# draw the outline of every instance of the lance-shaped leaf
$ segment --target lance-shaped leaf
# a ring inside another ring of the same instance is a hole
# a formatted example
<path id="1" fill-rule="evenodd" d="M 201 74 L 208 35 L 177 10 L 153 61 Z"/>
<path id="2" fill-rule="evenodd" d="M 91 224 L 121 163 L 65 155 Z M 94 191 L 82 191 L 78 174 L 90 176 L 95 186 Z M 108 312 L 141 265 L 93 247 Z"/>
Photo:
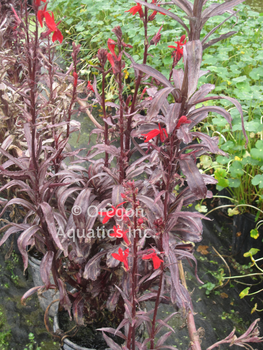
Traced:
<path id="1" fill-rule="evenodd" d="M 199 132 L 192 132 L 192 135 L 195 136 L 203 141 L 201 144 L 202 145 L 207 148 L 208 148 L 209 152 L 213 153 L 214 154 L 220 154 L 226 156 L 227 156 L 227 154 L 219 149 L 218 146 L 219 138 L 217 137 L 211 137 L 203 133 Z"/>
<path id="2" fill-rule="evenodd" d="M 47 251 L 42 260 L 41 261 L 40 268 L 40 272 L 41 278 L 45 285 L 46 289 L 48 289 L 50 285 L 50 273 L 51 271 L 54 254 L 54 252 L 52 251 Z"/>
<path id="3" fill-rule="evenodd" d="M 177 302 L 177 303 L 181 304 L 185 304 L 186 301 L 183 294 L 182 293 L 180 285 L 179 271 L 178 266 L 178 261 L 174 253 L 170 248 L 169 252 L 165 252 L 169 262 L 169 268 L 171 275 L 172 286 L 171 287 L 171 300 L 173 304 Z"/>
<path id="4" fill-rule="evenodd" d="M 59 277 L 57 280 L 59 289 L 60 303 L 60 305 L 64 307 L 68 312 L 70 319 L 71 320 L 72 320 L 71 313 L 71 308 L 72 304 L 69 298 L 65 285 L 61 279 Z"/>
<path id="5" fill-rule="evenodd" d="M 158 333 L 164 326 L 170 329 L 171 329 L 172 332 L 175 333 L 174 329 L 170 327 L 167 323 L 171 318 L 177 314 L 179 313 L 177 312 L 175 312 L 173 313 L 168 316 L 163 320 L 161 319 L 157 319 L 156 323 L 157 322 L 159 324 L 156 329 L 155 334 L 157 335 Z"/>
<path id="6" fill-rule="evenodd" d="M 142 195 L 138 195 L 137 198 L 140 201 L 145 204 L 148 209 L 146 211 L 148 218 L 152 226 L 156 218 L 162 218 L 163 216 L 163 206 L 160 201 L 157 203 L 154 202 L 154 200 L 146 196 Z"/>
<path id="7" fill-rule="evenodd" d="M 114 335 L 116 335 L 126 340 L 127 338 L 122 332 L 116 331 L 116 329 L 109 327 L 104 327 L 102 328 L 98 328 L 97 330 L 106 332 L 110 333 Z M 128 319 L 127 321 L 129 322 Z M 121 326 L 120 328 L 122 328 Z"/>
<path id="8" fill-rule="evenodd" d="M 84 300 L 83 296 L 81 292 L 79 292 L 76 298 L 73 303 L 72 308 L 74 320 L 78 326 L 84 326 L 84 318 L 83 314 L 84 308 Z"/>
<path id="9" fill-rule="evenodd" d="M 42 289 L 44 289 L 44 286 L 36 286 L 30 289 L 23 295 L 21 299 L 21 303 L 24 305 L 26 305 L 25 300 L 36 292 Z"/>
<path id="10" fill-rule="evenodd" d="M 159 348 L 166 348 L 161 346 L 164 344 L 164 343 L 172 333 L 172 331 L 170 331 L 166 333 L 158 339 L 156 346 L 157 350 Z"/>
<path id="11" fill-rule="evenodd" d="M 202 118 L 201 120 L 205 118 L 205 114 L 202 113 L 206 113 L 211 112 L 217 113 L 223 116 L 231 126 L 232 118 L 229 112 L 227 112 L 224 108 L 216 106 L 206 106 L 197 109 L 187 115 L 187 118 L 193 122 L 190 125 L 191 129 L 197 123 L 199 123 L 200 119 L 201 118 L 197 118 L 202 114 Z M 194 120 L 194 125 L 193 123 Z"/>
<path id="12" fill-rule="evenodd" d="M 77 229 L 81 230 L 85 230 L 86 226 L 86 223 L 87 211 L 89 207 L 90 203 L 94 198 L 94 195 L 91 194 L 91 189 L 89 188 L 84 188 L 79 194 L 74 203 L 73 209 L 75 207 L 79 209 L 74 216 L 74 210 L 72 211 L 75 224 Z"/>
<path id="13" fill-rule="evenodd" d="M 164 86 L 169 87 L 174 89 L 173 85 L 171 83 L 165 76 L 155 69 L 145 64 L 141 64 L 133 63 L 133 67 L 138 70 L 141 71 L 154 78 L 163 84 Z"/>
<path id="14" fill-rule="evenodd" d="M 113 312 L 115 309 L 117 305 L 119 300 L 120 294 L 118 290 L 115 290 L 110 296 L 107 301 L 106 306 L 107 309 L 111 312 Z"/>
<path id="15" fill-rule="evenodd" d="M 185 24 L 180 17 L 176 16 L 175 14 L 170 11 L 169 11 L 162 7 L 159 7 L 151 3 L 147 3 L 141 0 L 136 1 L 136 3 L 140 3 L 140 4 L 145 6 L 155 11 L 164 13 L 166 15 L 172 18 L 182 25 L 187 32 L 188 36 L 189 34 L 189 30 L 187 26 Z"/>
<path id="16" fill-rule="evenodd" d="M 202 16 L 202 28 L 203 26 L 209 18 L 220 15 L 224 13 L 232 8 L 245 1 L 246 0 L 230 0 L 232 1 L 228 1 L 222 4 L 218 4 L 216 7 L 215 4 L 210 5 L 203 13 Z"/>
<path id="17" fill-rule="evenodd" d="M 112 189 L 112 205 L 115 206 L 122 202 L 123 202 L 123 198 L 121 196 L 122 193 L 124 193 L 124 187 L 121 185 L 114 185 Z"/>
<path id="18" fill-rule="evenodd" d="M 31 238 L 36 232 L 40 230 L 40 227 L 36 225 L 33 225 L 24 231 L 20 236 L 17 241 L 18 246 L 20 253 L 21 253 L 24 265 L 24 272 L 28 266 L 28 256 L 27 249 L 26 249 L 29 244 L 29 242 Z"/>
<path id="19" fill-rule="evenodd" d="M 203 50 L 204 50 L 209 47 L 222 40 L 224 40 L 233 35 L 237 33 L 236 31 L 230 31 L 230 32 L 220 35 L 219 37 L 209 41 L 210 42 L 208 42 L 204 44 L 203 45 Z"/>
<path id="20" fill-rule="evenodd" d="M 200 218 L 191 216 L 187 216 L 179 217 L 177 223 L 177 224 L 172 232 L 174 234 L 182 240 L 187 241 L 196 242 L 200 242 L 202 238 L 203 226 Z M 207 217 L 203 217 L 206 218 L 207 220 Z"/>
<path id="21" fill-rule="evenodd" d="M 27 230 L 25 229 L 30 228 L 30 225 L 26 224 L 22 224 L 10 223 L 4 226 L 0 229 L 0 232 L 6 229 L 7 229 L 5 233 L 0 242 L 0 246 L 8 239 L 10 235 L 17 232 Z"/>
<path id="22" fill-rule="evenodd" d="M 72 187 L 68 189 L 64 189 L 64 190 L 58 197 L 58 207 L 60 212 L 66 220 L 66 217 L 67 219 L 65 208 L 65 203 L 68 197 L 73 194 L 73 193 L 77 191 L 81 191 L 81 188 L 79 187 Z"/>
<path id="23" fill-rule="evenodd" d="M 150 120 L 154 117 L 156 116 L 166 100 L 168 95 L 174 90 L 174 87 L 167 87 L 158 91 L 156 95 L 154 97 L 150 106 L 150 107 L 147 112 L 147 119 Z"/>
<path id="24" fill-rule="evenodd" d="M 205 36 L 202 40 L 203 49 L 204 51 L 204 44 L 211 35 L 221 26 L 233 16 L 237 14 L 238 10 L 237 12 L 233 12 L 233 14 L 232 14 L 227 18 L 220 23 L 220 24 L 215 27 L 207 34 Z"/>
<path id="25" fill-rule="evenodd" d="M 213 84 L 203 84 L 199 89 L 197 92 L 195 92 L 193 96 L 192 96 L 188 102 L 188 105 L 193 105 L 197 103 L 197 101 L 202 99 L 210 93 L 215 87 L 215 85 Z"/>
<path id="26" fill-rule="evenodd" d="M 193 16 L 193 6 L 191 2 L 187 0 L 172 0 L 172 2 L 186 13 L 189 17 Z"/>
<path id="27" fill-rule="evenodd" d="M 22 170 L 26 170 L 26 168 L 23 162 L 18 158 L 13 157 L 11 154 L 2 148 L 0 146 L 0 153 L 1 153 L 5 156 L 10 160 Z"/>
<path id="28" fill-rule="evenodd" d="M 181 90 L 184 76 L 184 72 L 183 69 L 178 69 L 174 68 L 173 71 L 173 80 L 175 88 L 179 89 L 180 90 Z"/>
<path id="29" fill-rule="evenodd" d="M 180 167 L 183 173 L 186 177 L 188 185 L 193 193 L 196 195 L 196 199 L 206 198 L 207 190 L 205 183 L 201 174 L 198 168 L 197 168 L 195 160 L 190 156 L 184 155 L 182 155 L 179 159 L 179 161 Z"/>
<path id="30" fill-rule="evenodd" d="M 201 40 L 196 40 L 192 41 L 188 41 L 185 46 L 184 51 L 184 59 L 185 67 L 187 64 L 188 80 L 188 97 L 190 97 L 196 90 L 198 82 L 199 76 L 199 72 L 202 60 L 202 45 L 200 41 Z"/>
<path id="31" fill-rule="evenodd" d="M 57 247 L 63 251 L 64 250 L 62 245 L 58 236 L 58 232 L 56 228 L 53 211 L 51 207 L 48 203 L 44 202 L 40 204 L 40 206 L 43 212 L 48 229 L 49 233 L 57 246 Z M 50 237 L 47 237 L 47 239 L 50 239 Z"/>
<path id="32" fill-rule="evenodd" d="M 181 103 L 174 103 L 171 107 L 168 113 L 167 118 L 167 133 L 170 134 L 172 133 L 176 126 L 179 118 L 179 114 L 181 109 Z"/>
<path id="33" fill-rule="evenodd" d="M 88 279 L 86 280 L 90 279 L 93 281 L 95 281 L 100 274 L 101 273 L 100 262 L 102 258 L 107 252 L 107 250 L 105 250 L 98 253 L 92 258 L 91 258 L 85 266 L 83 276 L 83 278 Z"/>
<path id="34" fill-rule="evenodd" d="M 107 344 L 110 348 L 110 349 L 115 350 L 122 350 L 122 348 L 115 342 L 103 332 L 103 336 Z"/>
<path id="35" fill-rule="evenodd" d="M 0 212 L 0 217 L 2 216 L 8 206 L 15 204 L 21 205 L 22 206 L 32 211 L 33 212 L 35 212 L 35 209 L 33 205 L 29 202 L 23 199 L 18 198 L 14 198 L 7 202 L 7 203 L 4 207 L 1 213 Z"/>

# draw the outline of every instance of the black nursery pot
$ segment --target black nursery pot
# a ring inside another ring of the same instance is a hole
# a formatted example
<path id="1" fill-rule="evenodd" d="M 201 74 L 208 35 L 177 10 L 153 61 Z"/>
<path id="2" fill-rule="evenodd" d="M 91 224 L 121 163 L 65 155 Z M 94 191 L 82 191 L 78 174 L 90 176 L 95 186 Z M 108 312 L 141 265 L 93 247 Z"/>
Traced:
<path id="1" fill-rule="evenodd" d="M 257 254 L 253 256 L 256 259 L 262 257 L 263 249 L 263 241 L 262 243 L 263 235 L 263 230 L 262 225 L 259 229 L 259 236 L 256 240 L 250 236 L 250 231 L 256 227 L 255 215 L 249 213 L 245 213 L 240 215 L 235 215 L 233 218 L 233 230 L 232 251 L 233 255 L 238 263 L 243 264 L 247 264 L 251 259 L 243 256 L 243 255 L 252 248 L 256 248 L 261 250 Z"/>
<path id="2" fill-rule="evenodd" d="M 63 345 L 61 348 L 61 349 L 66 350 L 95 350 L 94 348 L 90 348 L 81 346 L 76 344 L 75 342 L 68 339 L 68 338 L 64 338 L 66 339 L 63 339 Z M 59 317 L 61 315 L 58 309 L 54 317 L 53 330 L 55 334 L 57 330 L 61 329 L 60 324 L 61 322 Z M 105 347 L 104 350 L 112 350 L 109 348 Z"/>
<path id="3" fill-rule="evenodd" d="M 42 280 L 40 272 L 40 268 L 41 260 L 35 258 L 29 254 L 29 260 L 28 260 L 32 275 L 33 281 L 35 286 L 40 286 L 44 284 Z M 59 299 L 59 292 L 55 292 L 54 290 L 48 290 L 44 292 L 43 291 L 42 295 L 38 295 L 39 302 L 41 307 L 43 311 L 45 311 L 49 304 L 53 301 L 57 299 Z M 49 311 L 49 316 L 53 316 L 57 313 L 58 303 L 54 303 L 50 308 Z M 51 277 L 51 283 L 53 284 L 54 282 L 53 277 Z"/>

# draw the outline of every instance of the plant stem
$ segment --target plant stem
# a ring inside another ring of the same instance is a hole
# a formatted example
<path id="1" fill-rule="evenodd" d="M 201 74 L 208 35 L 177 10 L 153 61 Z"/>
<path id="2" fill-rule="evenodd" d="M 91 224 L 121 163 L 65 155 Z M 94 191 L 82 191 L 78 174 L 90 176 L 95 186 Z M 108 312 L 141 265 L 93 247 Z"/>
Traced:
<path id="1" fill-rule="evenodd" d="M 108 145 L 108 125 L 105 121 L 106 117 L 107 117 L 106 115 L 105 98 L 105 72 L 103 67 L 102 78 L 102 107 L 103 111 L 104 125 L 104 137 L 105 145 Z M 108 163 L 109 157 L 108 152 L 105 152 L 105 164 L 104 162 L 105 167 L 108 167 Z"/>
<path id="2" fill-rule="evenodd" d="M 145 15 L 143 23 L 144 23 L 144 34 L 145 40 L 144 51 L 143 64 L 146 64 L 147 60 L 148 51 L 148 47 L 149 47 L 147 35 L 148 31 L 148 17 L 147 19 L 148 13 L 148 9 L 146 6 L 145 9 L 144 15 Z M 143 73 L 140 70 L 139 73 L 138 77 L 136 81 L 135 90 L 133 97 L 130 114 L 134 113 L 136 101 Z M 128 151 L 129 148 L 130 142 L 130 135 L 132 119 L 132 115 L 128 118 L 127 127 L 127 131 L 125 147 Z M 147 2 L 147 0 L 144 1 Z"/>
<path id="3" fill-rule="evenodd" d="M 133 218 L 134 224 L 134 230 L 133 251 L 133 257 L 132 274 L 131 278 L 132 288 L 132 322 L 134 321 L 136 314 L 136 304 L 137 297 L 136 299 L 137 287 L 138 270 L 137 251 L 138 253 L 137 247 L 138 241 L 137 230 L 137 226 L 136 207 L 137 209 L 136 200 L 136 195 L 137 194 L 133 193 L 133 206 L 134 214 Z M 127 348 L 130 349 L 131 344 L 132 346 L 132 350 L 135 350 L 135 324 L 130 324 L 128 339 L 127 344 Z"/>
<path id="4" fill-rule="evenodd" d="M 188 331 L 191 342 L 191 349 L 194 350 L 201 350 L 201 349 L 198 332 L 197 332 L 196 328 L 193 314 L 191 310 L 189 310 L 187 316 L 187 323 Z M 182 262 L 180 259 L 178 262 L 179 272 L 180 278 L 183 286 L 187 289 L 187 286 L 184 272 Z"/>

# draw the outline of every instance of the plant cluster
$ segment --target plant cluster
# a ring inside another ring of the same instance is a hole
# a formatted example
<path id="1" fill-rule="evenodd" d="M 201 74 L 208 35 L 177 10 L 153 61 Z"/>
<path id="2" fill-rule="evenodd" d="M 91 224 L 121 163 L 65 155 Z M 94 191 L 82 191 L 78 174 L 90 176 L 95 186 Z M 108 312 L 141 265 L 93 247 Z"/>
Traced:
<path id="1" fill-rule="evenodd" d="M 173 314 L 162 320 L 157 318 L 159 303 L 172 303 L 187 321 L 192 350 L 202 349 L 195 325 L 193 308 L 185 280 L 182 263 L 184 259 L 196 261 L 194 255 L 194 244 L 202 239 L 202 219 L 208 219 L 199 213 L 186 211 L 186 207 L 199 199 L 213 197 L 206 185 L 217 183 L 214 177 L 199 172 L 196 159 L 202 155 L 219 153 L 225 155 L 218 147 L 218 139 L 193 129 L 212 112 L 220 114 L 231 124 L 231 114 L 223 108 L 211 105 L 202 106 L 202 102 L 225 99 L 234 104 L 243 118 L 242 109 L 239 103 L 231 97 L 215 96 L 206 97 L 215 87 L 211 84 L 204 84 L 197 89 L 199 77 L 206 74 L 201 68 L 203 50 L 233 34 L 227 33 L 209 41 L 219 25 L 200 39 L 202 28 L 209 19 L 224 13 L 244 0 L 234 0 L 220 4 L 207 5 L 204 0 L 195 0 L 193 4 L 187 0 L 173 0 L 173 4 L 183 10 L 189 21 L 188 25 L 169 8 L 164 7 L 155 0 L 150 3 L 139 0 L 128 11 L 130 16 L 139 16 L 144 32 L 144 50 L 141 64 L 137 63 L 128 51 L 133 48 L 127 42 L 119 26 L 113 27 L 114 39 L 110 37 L 107 42 L 108 49 L 99 48 L 97 55 L 98 63 L 96 68 L 101 78 L 101 90 L 98 89 L 96 76 L 87 86 L 79 79 L 77 67 L 80 46 L 73 43 L 72 64 L 66 73 L 60 72 L 55 63 L 55 41 L 63 42 L 63 36 L 45 0 L 35 0 L 30 13 L 25 2 L 20 1 L 18 11 L 13 5 L 10 20 L 14 22 L 12 50 L 17 50 L 23 78 L 19 83 L 10 82 L 8 74 L 3 75 L 0 83 L 6 85 L 7 94 L 17 94 L 19 103 L 14 104 L 19 109 L 17 131 L 24 143 L 20 154 L 13 155 L 8 151 L 12 142 L 7 135 L 0 148 L 3 161 L 0 168 L 0 175 L 6 182 L 1 189 L 14 188 L 16 197 L 5 202 L 1 215 L 13 204 L 24 207 L 27 212 L 21 224 L 9 222 L 0 230 L 5 232 L 0 242 L 0 246 L 14 233 L 19 232 L 18 245 L 26 269 L 28 265 L 28 250 L 33 248 L 42 254 L 41 275 L 44 285 L 31 288 L 22 298 L 23 302 L 35 292 L 40 293 L 46 289 L 58 289 L 60 294 L 60 303 L 79 326 L 92 322 L 96 318 L 104 320 L 107 314 L 119 324 L 118 328 L 102 327 L 101 331 L 109 347 L 115 350 L 175 348 L 164 344 L 173 330 L 167 323 Z M 183 26 L 183 32 L 173 49 L 172 67 L 167 77 L 148 64 L 149 48 L 160 43 L 162 27 L 151 37 L 147 26 L 159 11 L 164 18 L 168 17 Z M 97 142 L 84 157 L 68 148 L 69 135 L 80 128 L 78 122 L 72 119 L 81 110 L 85 111 L 96 126 L 92 132 L 97 135 Z M 261 342 L 255 320 L 244 335 L 237 338 L 233 333 L 212 348 L 226 342 L 243 346 L 248 342 Z M 134 70 L 134 94 L 125 95 L 125 56 L 129 59 Z M 87 98 L 79 94 L 84 91 L 94 97 L 94 102 L 102 107 L 103 117 L 98 122 L 88 110 Z M 107 101 L 105 91 L 106 77 L 110 74 L 117 87 L 118 95 L 113 102 Z M 143 323 L 146 328 L 146 337 L 143 341 L 136 339 L 136 332 Z M 117 335 L 125 342 L 121 347 L 105 333 Z M 153 309 L 145 310 L 143 304 L 148 301 L 154 301 Z M 159 338 L 159 334 L 163 327 L 171 329 Z M 46 29 L 39 35 L 39 27 L 43 24 Z M 183 60 L 184 69 L 176 67 Z M 108 107 L 113 107 L 115 112 L 110 114 Z M 53 276 L 54 284 L 50 283 L 50 272 Z M 67 166 L 67 159 L 71 159 L 71 164 Z"/>

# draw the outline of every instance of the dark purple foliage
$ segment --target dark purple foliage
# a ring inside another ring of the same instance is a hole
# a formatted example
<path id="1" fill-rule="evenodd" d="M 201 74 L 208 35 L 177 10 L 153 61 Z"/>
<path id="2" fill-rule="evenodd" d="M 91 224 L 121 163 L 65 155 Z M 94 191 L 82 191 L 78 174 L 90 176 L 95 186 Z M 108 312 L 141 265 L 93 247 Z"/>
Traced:
<path id="1" fill-rule="evenodd" d="M 206 83 L 197 90 L 198 78 L 204 74 L 200 69 L 203 49 L 235 33 L 231 32 L 207 42 L 214 29 L 200 42 L 201 30 L 208 19 L 224 13 L 244 0 L 234 0 L 204 8 L 206 1 L 172 0 L 174 4 L 186 13 L 189 25 L 171 11 L 152 3 L 136 0 L 137 6 L 144 5 L 140 16 L 147 36 L 148 10 L 160 11 L 181 24 L 188 37 L 183 48 L 184 70 L 176 68 L 180 55 L 173 62 L 169 79 L 147 64 L 149 44 L 146 37 L 143 64 L 136 63 L 128 53 L 129 45 L 123 42 L 120 26 L 113 29 L 117 41 L 108 40 L 109 52 L 101 48 L 98 53 L 101 88 L 97 85 L 96 77 L 88 86 L 89 94 L 94 90 L 94 102 L 102 106 L 103 118 L 98 121 L 91 114 L 86 98 L 80 97 L 80 92 L 86 91 L 77 73 L 77 57 L 80 47 L 73 43 L 72 64 L 67 73 L 60 72 L 54 61 L 54 49 L 48 32 L 38 36 L 37 4 L 33 5 L 35 28 L 33 33 L 29 32 L 26 2 L 21 1 L 14 38 L 7 43 L 12 49 L 9 59 L 12 63 L 12 51 L 18 50 L 21 80 L 10 81 L 6 74 L 0 80 L 18 96 L 16 134 L 20 135 L 19 154 L 11 154 L 10 149 L 13 138 L 9 136 L 3 140 L 0 150 L 2 161 L 0 168 L 3 192 L 11 188 L 14 198 L 6 198 L 1 215 L 12 205 L 23 207 L 26 213 L 21 224 L 9 223 L 0 230 L 5 231 L 0 246 L 13 234 L 19 232 L 18 246 L 23 258 L 25 270 L 28 265 L 28 247 L 42 253 L 41 274 L 44 285 L 29 290 L 23 297 L 22 302 L 34 293 L 50 288 L 59 290 L 61 304 L 78 325 L 84 325 L 98 319 L 106 319 L 107 312 L 119 325 L 117 329 L 106 327 L 102 328 L 104 338 L 111 349 L 152 349 L 173 348 L 164 344 L 173 331 L 167 323 L 173 314 L 163 320 L 157 319 L 157 310 L 160 303 L 170 303 L 186 311 L 192 349 L 201 349 L 195 328 L 190 294 L 187 290 L 182 269 L 182 259 L 195 262 L 193 243 L 202 240 L 202 219 L 207 219 L 201 214 L 184 210 L 197 199 L 211 198 L 212 194 L 206 186 L 217 182 L 214 178 L 200 173 L 196 164 L 199 155 L 221 153 L 218 147 L 218 139 L 192 129 L 212 112 L 222 114 L 231 125 L 231 116 L 224 108 L 216 106 L 195 107 L 202 102 L 226 98 L 236 106 L 243 118 L 241 105 L 232 98 L 222 96 L 206 97 L 215 87 Z M 78 122 L 71 119 L 81 110 L 85 111 L 95 126 L 93 131 L 98 137 L 96 145 L 83 158 L 78 155 L 79 150 L 71 152 L 68 142 L 70 133 L 79 130 Z M 132 96 L 123 97 L 123 81 L 124 55 L 130 60 L 135 72 L 135 88 Z M 118 100 L 106 103 L 105 94 L 106 77 L 112 73 L 118 87 Z M 122 348 L 104 333 L 106 332 L 117 335 L 126 341 Z M 135 334 L 144 323 L 148 337 L 141 341 Z M 153 310 L 143 311 L 144 304 L 148 300 L 156 302 Z M 164 326 L 170 330 L 159 338 L 159 332 Z M 107 106 L 114 107 L 115 115 L 107 112 Z M 49 273 L 52 273 L 55 285 L 51 285 Z M 148 88 L 141 93 L 141 87 L 147 82 Z M 18 44 L 25 40 L 24 48 Z M 146 91 L 149 97 L 142 99 Z M 250 341 L 257 341 L 256 335 Z M 162 37 L 159 29 L 158 40 Z M 246 339 L 238 342 L 243 345 Z"/>

